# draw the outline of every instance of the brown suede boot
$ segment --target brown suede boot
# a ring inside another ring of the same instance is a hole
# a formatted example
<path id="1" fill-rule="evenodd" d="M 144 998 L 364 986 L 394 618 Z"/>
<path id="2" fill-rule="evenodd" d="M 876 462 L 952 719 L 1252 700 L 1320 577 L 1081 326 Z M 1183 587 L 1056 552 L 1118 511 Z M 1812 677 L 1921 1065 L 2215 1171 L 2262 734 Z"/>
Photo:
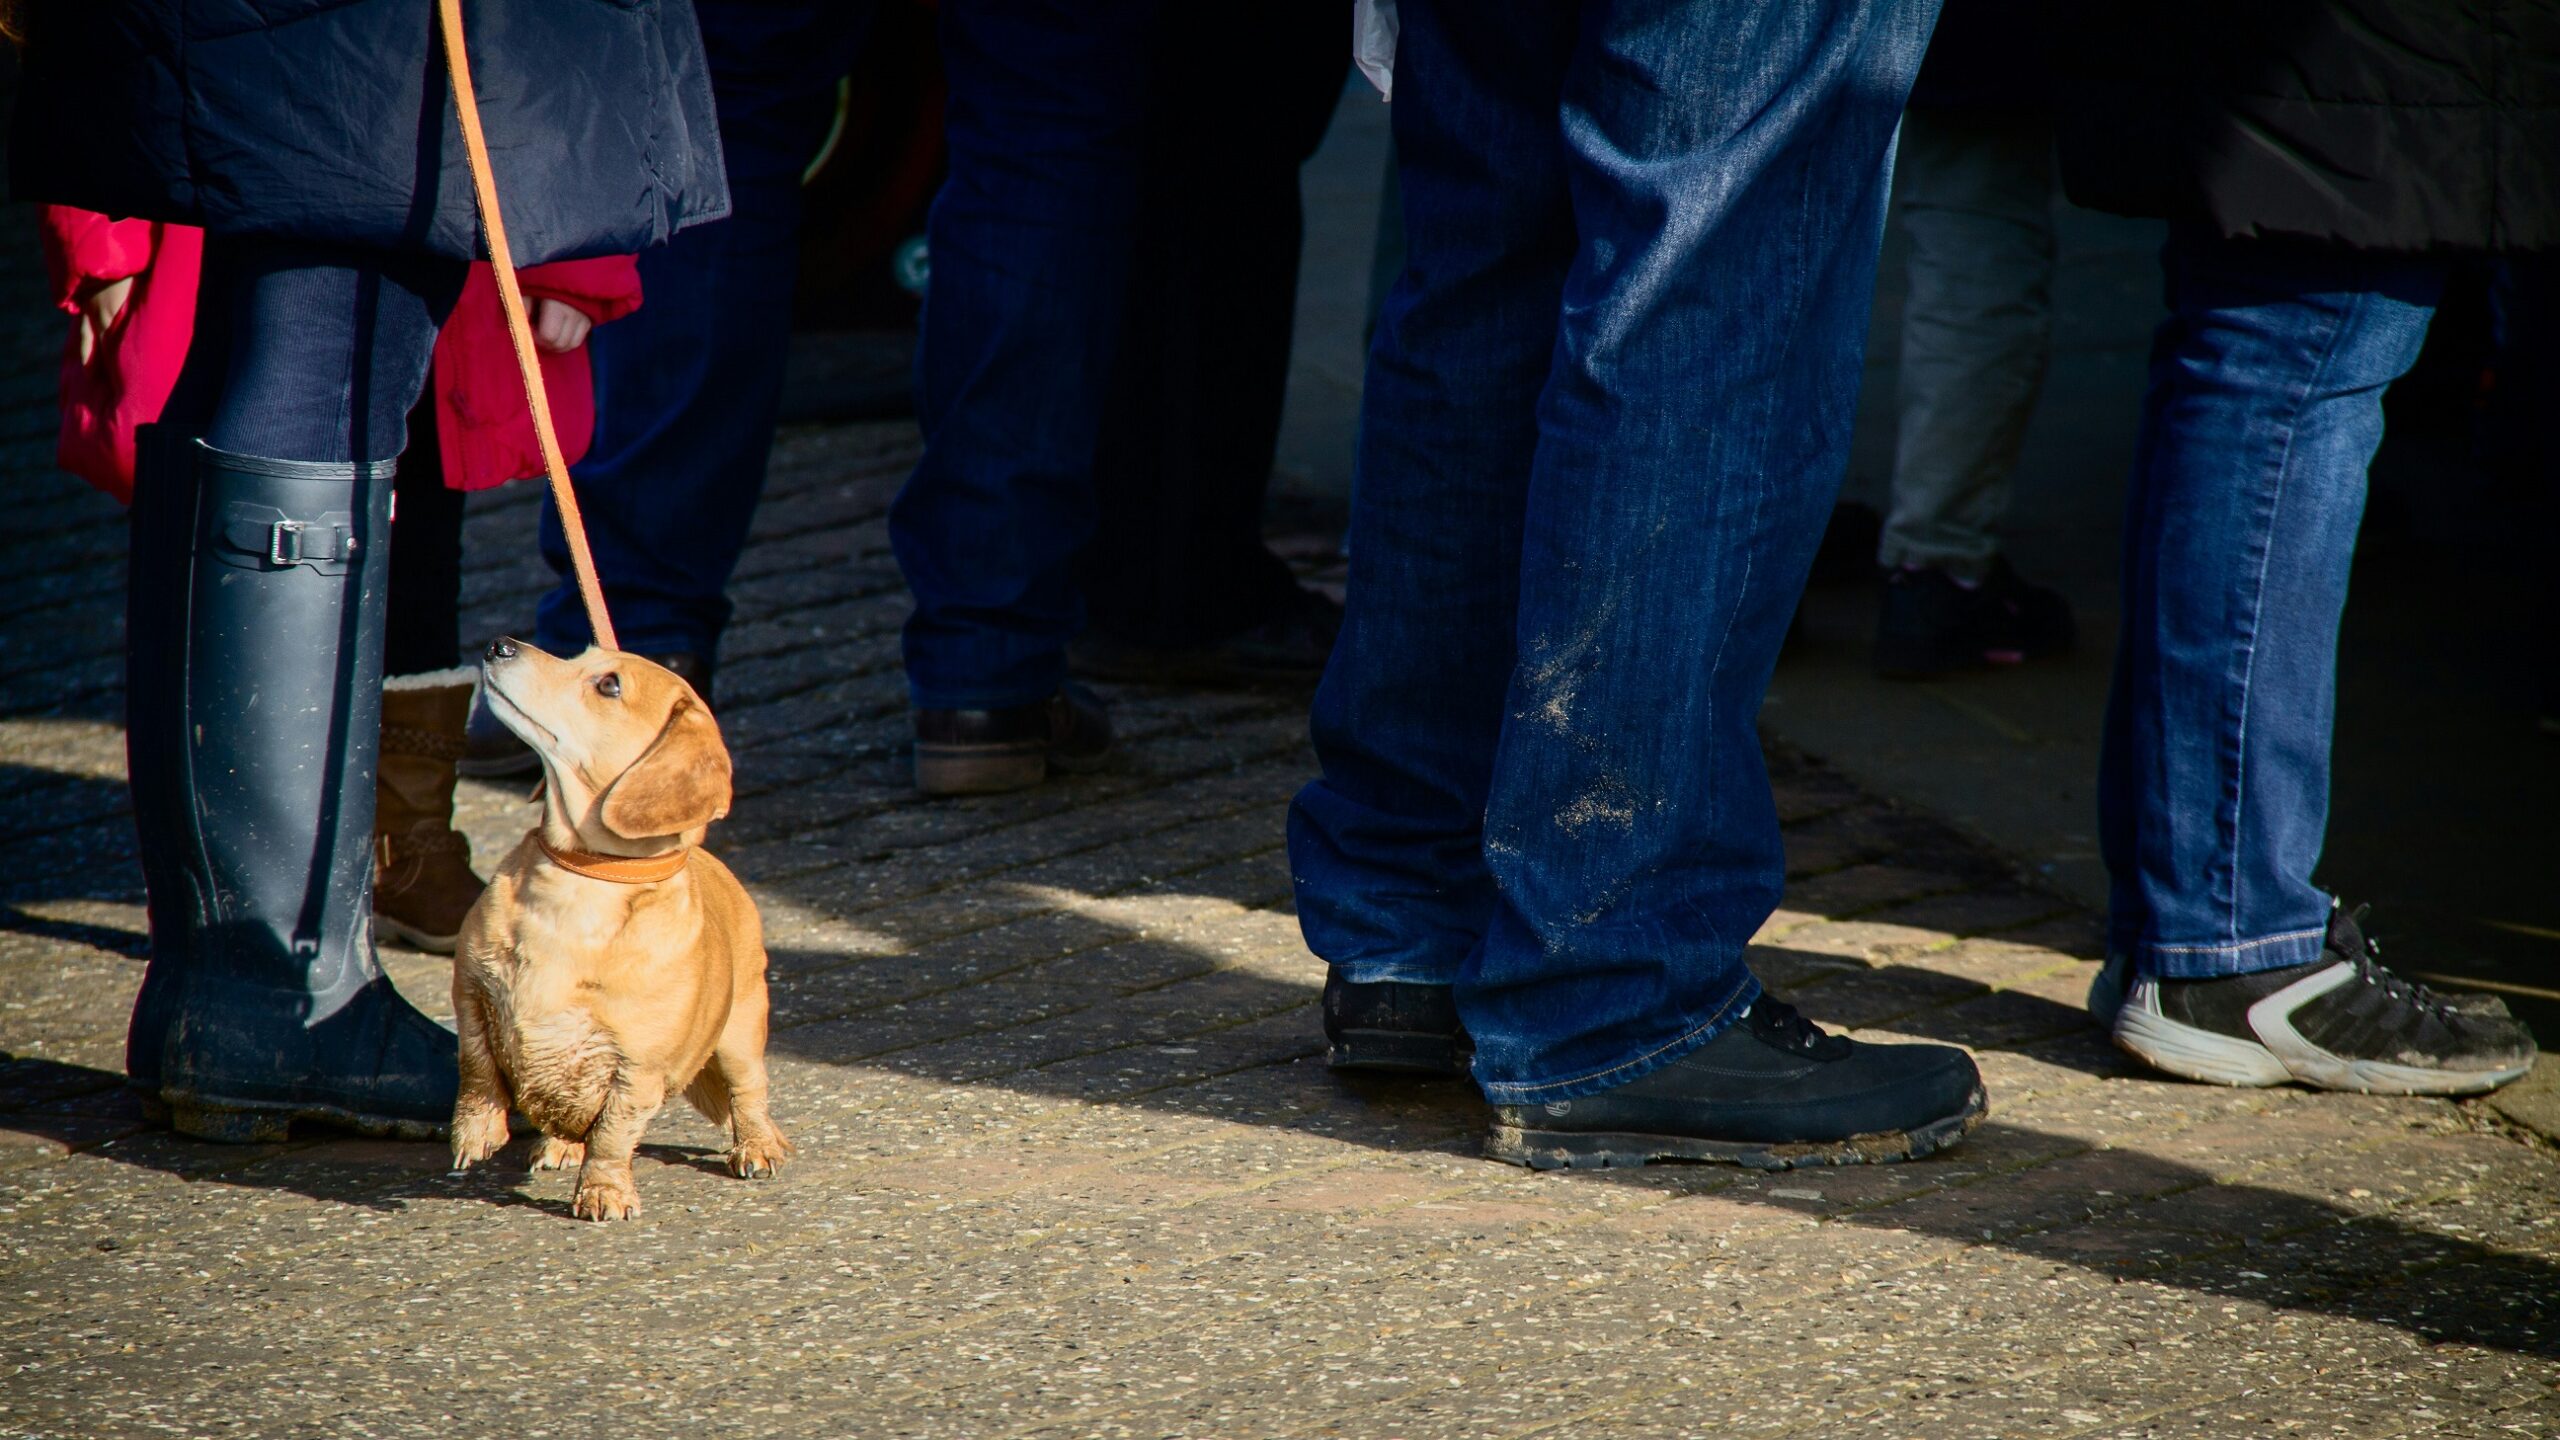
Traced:
<path id="1" fill-rule="evenodd" d="M 468 839 L 452 827 L 456 769 L 473 692 L 473 672 L 467 668 L 390 678 L 384 685 L 375 831 L 374 915 L 378 934 L 436 953 L 452 953 L 467 913 L 486 885 L 471 867 Z"/>

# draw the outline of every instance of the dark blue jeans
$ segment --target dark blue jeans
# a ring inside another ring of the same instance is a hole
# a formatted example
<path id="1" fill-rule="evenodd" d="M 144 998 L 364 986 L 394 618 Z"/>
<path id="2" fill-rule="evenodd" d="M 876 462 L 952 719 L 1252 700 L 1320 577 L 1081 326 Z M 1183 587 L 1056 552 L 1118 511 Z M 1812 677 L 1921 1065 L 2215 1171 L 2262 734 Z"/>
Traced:
<path id="1" fill-rule="evenodd" d="M 2125 525 L 2122 625 L 2104 743 L 2100 791 L 2102 848 L 2112 881 L 2110 947 L 2152 976 L 2201 979 L 2304 964 L 2320 954 L 2331 900 L 2312 881 L 2326 830 L 2338 636 L 2370 462 L 2382 438 L 2384 390 L 2415 362 L 2452 261 L 2368 256 L 2306 245 L 2229 240 L 2179 231 L 2162 252 L 2168 314 L 2155 339 Z"/>
<path id="2" fill-rule="evenodd" d="M 926 453 L 889 513 L 889 535 L 916 604 L 903 636 L 913 702 L 927 708 L 997 707 L 1040 700 L 1064 680 L 1064 646 L 1084 622 L 1075 564 L 1095 525 L 1095 455 L 1122 320 L 1141 198 L 1157 0 L 965 0 L 940 8 L 949 174 L 929 217 L 930 273 L 918 365 L 918 400 Z"/>
<path id="3" fill-rule="evenodd" d="M 460 292 L 467 268 L 457 261 L 316 243 L 208 236 L 205 246 L 194 331 L 186 362 L 160 420 L 172 430 L 233 454 L 283 460 L 331 462 L 386 460 L 402 454 L 409 411 L 423 390 L 437 333 Z"/>
<path id="4" fill-rule="evenodd" d="M 1453 982 L 1485 1092 L 1503 1103 L 1564 1100 L 1631 1080 L 1705 1043 L 1759 994 L 1742 952 L 1778 899 L 1784 860 L 1755 715 L 1845 465 L 1898 116 L 1935 12 L 1932 2 L 1788 4 L 1405 0 L 1392 108 L 1409 253 L 1370 354 L 1351 528 L 1349 615 L 1313 712 L 1323 775 L 1297 798 L 1288 838 L 1307 943 L 1351 981 Z"/>
<path id="5" fill-rule="evenodd" d="M 833 92 L 872 9 L 860 0 L 703 0 L 699 5 L 733 207 L 728 219 L 689 228 L 638 258 L 644 300 L 638 311 L 591 333 L 597 423 L 590 450 L 572 474 L 601 580 L 623 647 L 637 652 L 714 654 L 732 609 L 725 595 L 765 481 L 784 376 L 802 207 L 800 175 L 822 141 L 833 112 Z M 556 513 L 546 496 L 541 529 L 541 551 L 561 580 L 540 602 L 536 635 L 545 648 L 570 654 L 591 640 Z"/>

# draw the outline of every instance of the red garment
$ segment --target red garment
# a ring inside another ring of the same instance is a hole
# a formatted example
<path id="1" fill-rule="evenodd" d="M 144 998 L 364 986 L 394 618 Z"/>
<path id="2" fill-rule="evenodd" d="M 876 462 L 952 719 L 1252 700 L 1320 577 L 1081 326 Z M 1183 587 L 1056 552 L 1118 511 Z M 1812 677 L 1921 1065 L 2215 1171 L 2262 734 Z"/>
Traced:
<path id="1" fill-rule="evenodd" d="M 545 473 L 493 270 L 486 262 L 473 264 L 459 300 L 438 338 L 431 382 L 448 486 L 474 491 Z M 527 300 L 550 299 L 572 305 L 599 325 L 629 313 L 641 303 L 641 287 L 634 257 L 615 256 L 552 263 L 520 270 L 518 280 Z M 583 345 L 564 353 L 537 352 L 558 440 L 568 463 L 582 459 L 592 441 L 594 398 L 589 351 Z"/>
<path id="2" fill-rule="evenodd" d="M 66 207 L 43 208 L 42 235 L 57 306 L 76 317 L 80 298 L 97 284 L 134 276 L 136 284 L 123 309 L 86 362 L 80 358 L 77 321 L 66 344 L 61 374 L 62 427 L 57 463 L 124 502 L 132 494 L 135 427 L 156 420 L 177 380 L 191 337 L 203 240 L 192 227 L 134 219 L 118 220 Z M 446 483 L 456 489 L 479 489 L 545 472 L 491 271 L 476 263 L 435 347 L 432 379 Z M 551 299 L 573 305 L 599 325 L 628 313 L 642 301 L 636 260 L 623 255 L 523 269 L 519 277 L 527 299 Z M 540 359 L 563 453 L 574 464 L 593 438 L 593 393 L 589 358 L 584 346 L 564 354 L 542 353 Z"/>
<path id="3" fill-rule="evenodd" d="M 203 238 L 196 228 L 135 219 L 119 220 L 68 207 L 44 206 L 40 229 L 56 306 L 77 317 L 81 297 L 96 285 L 130 277 L 136 281 L 116 322 L 100 338 L 87 362 L 80 357 L 80 327 L 76 317 L 65 343 L 60 375 L 62 424 L 57 463 L 125 503 L 132 499 L 135 427 L 158 418 L 174 386 L 190 344 Z"/>

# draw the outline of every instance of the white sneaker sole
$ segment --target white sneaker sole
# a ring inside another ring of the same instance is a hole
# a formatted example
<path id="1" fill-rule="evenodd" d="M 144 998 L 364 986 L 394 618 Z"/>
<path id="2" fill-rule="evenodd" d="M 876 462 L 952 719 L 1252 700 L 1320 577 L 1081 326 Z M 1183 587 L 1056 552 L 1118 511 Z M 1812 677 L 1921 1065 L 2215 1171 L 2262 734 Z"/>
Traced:
<path id="1" fill-rule="evenodd" d="M 2353 978 L 2353 970 L 2340 964 L 2323 970 L 2261 1000 L 2248 1013 L 2256 1039 L 2223 1035 L 2167 1018 L 2159 1009 L 2156 981 L 2138 979 L 2127 996 L 2112 1031 L 2116 1044 L 2156 1068 L 2187 1079 L 2230 1086 L 2261 1087 L 2297 1082 L 2317 1088 L 2373 1094 L 2454 1095 L 2487 1092 L 2521 1077 L 2531 1069 L 2531 1058 L 2516 1066 L 2482 1070 L 2444 1069 L 2338 1056 L 2311 1043 L 2294 1030 L 2288 1019 L 2297 1006 Z"/>

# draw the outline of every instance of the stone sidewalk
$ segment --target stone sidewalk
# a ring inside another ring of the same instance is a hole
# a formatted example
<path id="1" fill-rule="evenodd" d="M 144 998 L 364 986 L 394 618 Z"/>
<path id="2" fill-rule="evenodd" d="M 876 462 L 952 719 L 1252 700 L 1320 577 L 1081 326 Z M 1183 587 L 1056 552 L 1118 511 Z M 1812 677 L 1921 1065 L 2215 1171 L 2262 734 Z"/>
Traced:
<path id="1" fill-rule="evenodd" d="M 1911 1166 L 1764 1176 L 1708 1167 L 1536 1176 L 1477 1158 L 1483 1106 L 1463 1085 L 1344 1083 L 1319 1062 L 1318 968 L 1298 942 L 1280 838 L 1284 801 L 1309 770 L 1300 697 L 1117 693 L 1128 744 L 1112 769 L 1013 798 L 921 804 L 905 790 L 895 630 L 905 605 L 879 521 L 916 441 L 896 424 L 788 432 L 744 573 L 723 698 L 742 788 L 715 846 L 754 886 L 772 932 L 777 1109 L 802 1158 L 772 1183 L 716 1173 L 711 1129 L 670 1111 L 641 1162 L 642 1220 L 600 1227 L 567 1218 L 568 1178 L 508 1169 L 451 1180 L 439 1148 L 310 1135 L 268 1148 L 217 1149 L 144 1128 L 117 1084 L 122 1018 L 140 971 L 142 917 L 120 784 L 116 643 L 121 534 L 111 507 L 43 469 L 38 432 L 2 438 L 23 500 L 0 588 L 0 1048 L 0 1434 L 54 1436 L 735 1435 L 996 1436 L 2525 1436 L 2560 1432 L 2560 1163 L 2468 1105 L 2200 1088 L 2136 1076 L 2081 1015 L 2093 922 L 1935 824 L 1780 753 L 1792 889 L 1754 951 L 1761 974 L 1828 1024 L 1973 1046 L 1990 1081 L 1994 1118 L 1962 1148 Z M 517 487 L 474 511 L 473 628 L 521 626 L 543 577 L 530 562 L 531 491 Z M 528 823 L 520 793 L 472 787 L 467 818 L 484 856 Z M 442 1013 L 445 965 L 395 953 L 402 987 Z"/>

